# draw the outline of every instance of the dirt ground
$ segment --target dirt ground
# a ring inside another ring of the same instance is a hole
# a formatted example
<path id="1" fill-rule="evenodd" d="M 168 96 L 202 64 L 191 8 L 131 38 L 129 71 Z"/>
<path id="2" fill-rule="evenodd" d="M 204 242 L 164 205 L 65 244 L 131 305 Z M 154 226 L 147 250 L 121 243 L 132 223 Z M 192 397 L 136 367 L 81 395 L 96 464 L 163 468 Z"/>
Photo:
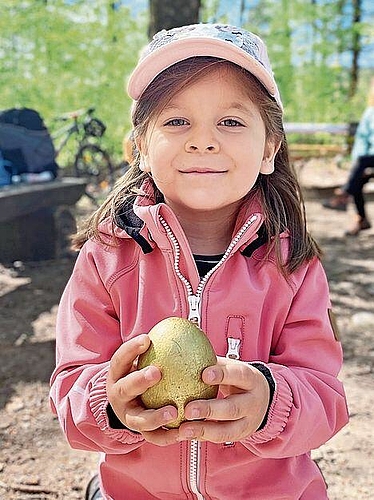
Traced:
<path id="1" fill-rule="evenodd" d="M 66 500 L 83 499 L 85 487 L 95 468 L 97 456 L 86 452 L 71 450 L 66 443 L 56 420 L 50 412 L 48 400 L 49 378 L 54 365 L 54 328 L 58 301 L 72 269 L 73 260 L 58 260 L 39 263 L 16 263 L 0 268 L 0 500 Z M 307 187 L 307 213 L 309 228 L 324 250 L 324 263 L 329 279 L 333 304 L 337 314 L 345 355 L 345 361 L 341 376 L 345 384 L 350 412 L 350 423 L 337 435 L 313 454 L 322 469 L 329 487 L 329 500 L 374 499 L 374 462 L 373 458 L 374 428 L 374 383 L 374 229 L 364 232 L 356 238 L 343 237 L 344 230 L 353 217 L 353 207 L 346 212 L 329 211 L 322 208 L 311 186 L 336 183 L 338 177 L 344 178 L 343 172 L 325 168 L 312 162 L 304 167 L 301 173 L 301 180 Z M 87 210 L 87 203 L 82 200 L 78 208 L 78 216 Z M 374 221 L 374 202 L 370 200 L 368 207 L 371 220 Z"/>

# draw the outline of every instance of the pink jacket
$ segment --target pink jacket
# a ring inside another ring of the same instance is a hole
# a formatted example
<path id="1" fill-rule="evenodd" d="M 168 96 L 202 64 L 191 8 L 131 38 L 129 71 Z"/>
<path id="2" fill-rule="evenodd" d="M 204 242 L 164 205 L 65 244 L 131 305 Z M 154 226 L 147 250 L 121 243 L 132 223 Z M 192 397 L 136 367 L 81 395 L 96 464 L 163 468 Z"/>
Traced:
<path id="1" fill-rule="evenodd" d="M 87 242 L 79 254 L 73 273 L 62 296 L 57 323 L 57 366 L 52 376 L 51 404 L 72 447 L 101 452 L 100 471 L 102 490 L 106 499 L 123 500 L 173 499 L 240 500 L 294 499 L 319 500 L 328 498 L 321 472 L 310 457 L 310 451 L 329 440 L 347 421 L 347 409 L 342 385 L 337 378 L 342 362 L 341 344 L 335 339 L 329 319 L 330 302 L 327 281 L 320 262 L 316 258 L 295 272 L 288 281 L 280 275 L 273 260 L 269 259 L 262 265 L 264 246 L 260 246 L 249 256 L 248 245 L 257 239 L 262 222 L 262 213 L 250 206 L 239 215 L 236 234 L 220 265 L 205 281 L 201 282 L 185 236 L 175 216 L 167 206 L 139 197 L 135 206 L 121 217 L 120 226 L 115 229 L 120 244 L 115 247 L 92 241 Z M 199 316 L 202 329 L 206 332 L 219 356 L 231 355 L 246 361 L 261 361 L 269 368 L 275 382 L 275 389 L 266 425 L 243 441 L 223 444 L 184 442 L 166 447 L 159 447 L 145 442 L 141 435 L 126 429 L 111 429 L 107 414 L 106 378 L 110 359 L 115 350 L 130 338 L 148 330 L 166 316 Z M 101 226 L 103 237 L 109 238 L 110 223 Z M 286 252 L 289 237 L 284 233 L 282 241 Z"/>

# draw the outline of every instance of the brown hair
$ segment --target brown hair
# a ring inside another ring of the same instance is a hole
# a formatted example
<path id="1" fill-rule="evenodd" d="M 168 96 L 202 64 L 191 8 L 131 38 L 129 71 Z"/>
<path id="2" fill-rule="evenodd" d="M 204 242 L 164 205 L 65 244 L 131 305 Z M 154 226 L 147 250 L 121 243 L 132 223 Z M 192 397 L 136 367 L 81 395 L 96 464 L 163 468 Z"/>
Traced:
<path id="1" fill-rule="evenodd" d="M 168 102 L 180 91 L 191 83 L 206 75 L 214 68 L 220 67 L 233 69 L 241 80 L 249 98 L 258 108 L 264 123 L 267 140 L 282 144 L 275 158 L 275 168 L 273 173 L 269 175 L 260 174 L 249 195 L 255 194 L 260 198 L 265 219 L 264 223 L 269 238 L 268 253 L 275 251 L 278 268 L 285 274 L 293 273 L 304 261 L 320 255 L 319 248 L 307 231 L 304 205 L 301 190 L 289 160 L 288 148 L 283 126 L 282 110 L 258 80 L 251 74 L 242 68 L 227 61 L 211 57 L 194 57 L 175 64 L 158 75 L 146 89 L 138 101 L 134 103 L 132 114 L 134 140 L 144 136 L 151 120 L 157 116 Z M 100 222 L 110 216 L 114 228 L 117 215 L 135 194 L 141 194 L 141 185 L 148 175 L 139 168 L 140 156 L 135 147 L 133 161 L 128 171 L 118 182 L 106 201 L 86 222 L 84 226 L 74 238 L 74 246 L 78 250 L 88 238 L 94 237 L 101 240 L 98 228 Z M 291 242 L 287 262 L 281 259 L 279 234 L 289 229 Z M 163 202 L 163 196 L 154 184 L 157 202 Z"/>

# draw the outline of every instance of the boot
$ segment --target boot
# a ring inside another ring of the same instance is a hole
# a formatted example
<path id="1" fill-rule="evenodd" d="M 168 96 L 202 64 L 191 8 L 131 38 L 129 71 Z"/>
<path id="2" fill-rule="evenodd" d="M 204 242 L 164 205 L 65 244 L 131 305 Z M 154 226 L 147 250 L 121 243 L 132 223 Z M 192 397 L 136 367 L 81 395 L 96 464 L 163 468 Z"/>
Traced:
<path id="1" fill-rule="evenodd" d="M 339 190 L 333 197 L 327 200 L 326 200 L 322 203 L 323 207 L 330 209 L 341 211 L 345 211 L 347 210 L 348 202 L 349 204 L 350 195 L 341 190 Z"/>
<path id="2" fill-rule="evenodd" d="M 346 231 L 345 234 L 347 236 L 357 236 L 362 230 L 366 230 L 371 228 L 371 225 L 369 221 L 365 218 L 359 217 L 351 229 Z"/>

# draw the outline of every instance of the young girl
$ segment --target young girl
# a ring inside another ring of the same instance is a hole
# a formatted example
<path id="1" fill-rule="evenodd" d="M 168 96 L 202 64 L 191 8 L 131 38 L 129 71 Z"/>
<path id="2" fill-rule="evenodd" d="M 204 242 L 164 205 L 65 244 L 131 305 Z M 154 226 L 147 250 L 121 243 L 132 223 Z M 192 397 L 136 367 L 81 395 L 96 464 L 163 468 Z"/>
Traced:
<path id="1" fill-rule="evenodd" d="M 95 213 L 75 240 L 81 248 L 75 268 L 60 303 L 57 328 L 57 366 L 52 377 L 51 402 L 72 447 L 101 452 L 99 471 L 101 493 L 94 498 L 117 499 L 197 499 L 224 500 L 327 499 L 326 486 L 317 465 L 310 459 L 310 451 L 329 440 L 348 420 L 343 388 L 337 377 L 342 363 L 342 349 L 330 320 L 332 315 L 326 278 L 319 259 L 319 250 L 306 229 L 300 189 L 290 167 L 282 121 L 282 105 L 263 42 L 251 33 L 230 26 L 209 24 L 184 27 L 157 33 L 130 78 L 128 89 L 133 100 L 134 163 L 102 207 Z M 218 356 L 217 364 L 202 371 L 203 381 L 220 386 L 218 399 L 191 401 L 185 408 L 187 420 L 177 429 L 164 428 L 178 413 L 172 405 L 153 410 L 142 407 L 139 396 L 163 377 L 156 366 L 136 370 L 136 358 L 150 346 L 146 333 L 158 322 L 171 315 L 192 319 L 206 332 Z"/>

